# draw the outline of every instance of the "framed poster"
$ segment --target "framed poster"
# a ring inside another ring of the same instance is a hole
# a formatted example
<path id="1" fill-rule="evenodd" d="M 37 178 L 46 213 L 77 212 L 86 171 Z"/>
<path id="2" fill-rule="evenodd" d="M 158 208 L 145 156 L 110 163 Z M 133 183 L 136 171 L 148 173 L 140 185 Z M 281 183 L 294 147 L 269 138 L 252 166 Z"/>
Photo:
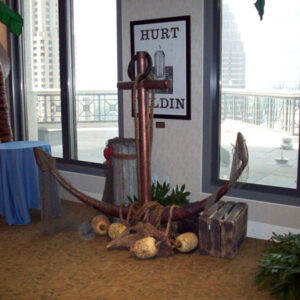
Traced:
<path id="1" fill-rule="evenodd" d="M 191 120 L 190 77 L 190 16 L 182 16 L 169 18 L 134 21 L 130 22 L 131 40 L 131 55 L 134 56 L 137 51 L 147 51 L 150 55 L 152 59 L 152 64 L 151 75 L 153 79 L 158 80 L 169 79 L 173 81 L 173 87 L 169 89 L 162 89 L 156 90 L 154 113 L 154 118 L 173 119 L 182 119 Z"/>

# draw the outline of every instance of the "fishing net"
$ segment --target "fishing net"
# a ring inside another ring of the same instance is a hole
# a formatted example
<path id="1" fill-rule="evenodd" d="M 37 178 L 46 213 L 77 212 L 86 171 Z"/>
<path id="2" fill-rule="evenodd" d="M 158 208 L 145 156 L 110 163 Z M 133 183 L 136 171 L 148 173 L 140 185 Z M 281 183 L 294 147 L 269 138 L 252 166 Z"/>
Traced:
<path id="1" fill-rule="evenodd" d="M 227 183 L 227 192 L 234 187 L 241 187 L 243 183 L 247 181 L 248 176 L 249 172 L 248 162 L 249 158 L 248 150 L 245 138 L 241 133 L 238 133 L 235 145 L 233 146 L 232 153 L 232 158 L 230 174 L 229 179 Z M 220 190 L 222 187 L 211 195 L 206 203 L 205 210 L 208 210 L 214 203 L 220 199 Z"/>
<path id="2" fill-rule="evenodd" d="M 63 177 L 56 168 L 54 158 L 39 148 L 35 148 L 34 152 L 39 169 L 40 200 L 41 218 L 41 234 L 48 235 L 56 234 L 62 231 L 76 231 L 82 239 L 86 240 L 91 239 L 95 236 L 91 221 L 100 212 L 91 207 L 85 207 L 82 210 L 82 205 L 70 192 L 71 189 L 77 190 L 66 180 Z M 109 201 L 113 198 L 112 179 L 112 168 L 107 166 L 106 173 L 107 178 L 102 199 L 102 201 Z"/>
<path id="3" fill-rule="evenodd" d="M 249 163 L 248 165 L 249 155 L 247 146 L 246 141 L 243 136 L 242 136 L 240 141 L 236 141 L 240 144 L 238 145 L 234 145 L 232 149 L 232 160 L 230 173 L 229 182 L 229 186 L 230 190 L 234 185 L 237 189 L 237 187 L 241 187 L 247 181 L 249 174 Z M 248 162 L 247 163 L 241 174 L 239 171 L 241 165 L 246 162 Z"/>
<path id="4" fill-rule="evenodd" d="M 41 172 L 43 171 L 39 170 L 39 174 L 40 196 L 40 204 L 42 227 L 42 231 L 46 234 L 51 232 L 51 227 L 55 224 L 54 219 L 57 219 L 63 215 L 62 210 L 62 205 L 56 181 L 49 171 Z"/>

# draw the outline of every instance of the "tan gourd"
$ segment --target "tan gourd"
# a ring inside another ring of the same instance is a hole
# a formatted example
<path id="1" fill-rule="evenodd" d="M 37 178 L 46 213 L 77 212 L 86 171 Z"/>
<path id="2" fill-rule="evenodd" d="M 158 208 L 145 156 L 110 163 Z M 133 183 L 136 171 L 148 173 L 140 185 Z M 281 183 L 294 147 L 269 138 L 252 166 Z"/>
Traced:
<path id="1" fill-rule="evenodd" d="M 120 223 L 113 223 L 109 226 L 108 230 L 108 234 L 111 239 L 116 239 L 126 228 L 126 226 Z"/>
<path id="2" fill-rule="evenodd" d="M 158 251 L 157 247 L 156 246 L 156 240 L 152 237 L 147 237 L 136 241 L 134 245 L 131 250 L 132 251 L 133 251 L 137 258 L 144 259 L 151 258 L 157 255 Z"/>
<path id="3" fill-rule="evenodd" d="M 198 239 L 197 235 L 191 232 L 186 232 L 188 233 L 184 233 L 178 236 L 175 241 L 175 246 L 178 251 L 186 253 L 187 252 L 189 252 L 193 250 L 197 247 L 198 243 Z"/>
<path id="4" fill-rule="evenodd" d="M 96 215 L 92 220 L 92 227 L 95 233 L 100 234 L 98 235 L 103 235 L 107 234 L 109 226 L 110 226 L 110 222 L 108 218 L 106 216 L 102 215 Z"/>

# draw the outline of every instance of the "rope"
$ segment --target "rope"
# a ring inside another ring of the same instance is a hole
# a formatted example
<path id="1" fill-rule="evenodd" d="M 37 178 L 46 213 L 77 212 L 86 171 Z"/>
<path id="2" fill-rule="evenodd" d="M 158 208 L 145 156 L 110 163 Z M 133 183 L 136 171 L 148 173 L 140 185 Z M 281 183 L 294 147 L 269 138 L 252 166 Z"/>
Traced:
<path id="1" fill-rule="evenodd" d="M 130 227 L 135 225 L 142 221 L 144 225 L 148 220 L 150 213 L 152 213 L 151 218 L 155 217 L 155 222 L 151 224 L 153 225 L 159 230 L 161 230 L 161 217 L 163 212 L 166 208 L 156 201 L 153 201 L 143 204 L 139 202 L 133 202 L 129 207 L 129 209 L 125 226 Z M 169 206 L 169 215 L 167 225 L 161 239 L 158 241 L 157 246 L 160 248 L 162 244 L 162 248 L 166 247 L 173 248 L 175 247 L 174 243 L 170 239 L 169 235 L 172 222 L 173 213 L 175 208 L 180 206 L 176 205 Z M 119 213 L 121 221 L 124 225 L 123 213 L 122 210 L 124 206 L 122 203 L 119 208 Z"/>
<path id="2" fill-rule="evenodd" d="M 165 232 L 164 237 L 167 238 L 169 234 L 170 228 L 172 221 L 172 219 L 174 208 L 179 207 L 178 205 L 172 205 L 170 208 L 169 212 L 169 216 L 167 226 Z"/>
<path id="3" fill-rule="evenodd" d="M 149 135 L 150 139 L 150 158 L 152 153 L 153 136 L 153 127 L 154 113 L 155 97 L 155 89 L 152 89 L 151 92 L 152 98 L 151 98 L 150 115 L 150 127 L 149 125 L 150 133 Z M 151 80 L 152 78 L 149 74 L 148 78 Z"/>
<path id="4" fill-rule="evenodd" d="M 126 221 L 123 216 L 123 212 L 124 204 L 119 205 L 119 216 L 121 223 L 125 224 L 125 222 L 127 226 L 131 226 L 136 224 L 139 222 L 148 222 L 149 220 L 150 213 L 152 213 L 151 215 L 154 219 L 153 218 L 154 225 L 158 228 L 160 227 L 162 214 L 165 208 L 161 204 L 156 201 L 151 201 L 142 205 L 140 202 L 134 202 L 129 206 Z"/>
<path id="5" fill-rule="evenodd" d="M 131 204 L 128 211 L 127 218 L 127 224 L 136 224 L 138 222 L 136 217 L 137 213 L 138 210 L 141 204 L 139 202 L 135 202 Z M 133 217 L 130 216 L 134 215 L 133 216 Z"/>
<path id="6" fill-rule="evenodd" d="M 120 159 L 130 160 L 138 158 L 137 157 L 137 155 L 135 154 L 129 154 L 117 153 L 113 152 L 112 157 Z"/>
<path id="7" fill-rule="evenodd" d="M 140 160 L 139 141 L 139 130 L 138 125 L 137 106 L 136 95 L 139 79 L 142 75 L 142 72 L 135 77 L 135 78 L 132 90 L 132 103 L 134 119 L 135 138 L 136 154 L 136 164 L 137 176 L 138 194 L 138 198 L 140 201 L 141 197 L 141 191 L 140 172 Z"/>
<path id="8" fill-rule="evenodd" d="M 140 220 L 144 221 L 144 222 L 148 220 L 149 214 L 149 213 L 151 210 L 156 211 L 157 206 L 158 207 L 163 207 L 156 201 L 151 201 L 149 202 L 144 204 L 139 211 L 137 215 L 137 218 Z"/>
<path id="9" fill-rule="evenodd" d="M 122 224 L 126 225 L 124 224 L 125 222 L 125 221 L 123 217 L 123 212 L 124 204 L 122 203 L 119 207 L 119 217 Z"/>
<path id="10" fill-rule="evenodd" d="M 159 229 L 161 226 L 161 217 L 165 208 L 167 207 L 162 206 L 158 201 L 152 201 L 144 204 L 142 204 L 139 202 L 135 202 L 130 205 L 126 220 L 126 222 L 123 217 L 123 210 L 124 204 L 121 204 L 119 208 L 119 213 L 120 219 L 122 224 L 126 224 L 126 226 L 132 226 L 140 222 L 147 222 L 150 214 L 152 211 L 152 218 L 154 215 L 154 226 Z M 167 239 L 168 237 L 172 221 L 172 218 L 174 210 L 179 205 L 173 205 L 169 207 L 169 216 L 168 221 L 164 235 L 164 238 Z"/>

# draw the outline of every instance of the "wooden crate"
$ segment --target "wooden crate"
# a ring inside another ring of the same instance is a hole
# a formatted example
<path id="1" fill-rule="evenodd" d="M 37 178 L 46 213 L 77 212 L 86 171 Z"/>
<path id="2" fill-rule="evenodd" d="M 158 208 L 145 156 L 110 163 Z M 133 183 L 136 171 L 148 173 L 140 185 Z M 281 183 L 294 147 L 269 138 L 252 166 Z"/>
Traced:
<path id="1" fill-rule="evenodd" d="M 220 257 L 233 258 L 237 252 L 246 235 L 247 229 L 247 220 L 248 206 L 246 203 L 242 203 L 218 201 L 206 211 L 202 212 L 199 216 L 199 246 L 200 254 L 210 255 Z"/>

